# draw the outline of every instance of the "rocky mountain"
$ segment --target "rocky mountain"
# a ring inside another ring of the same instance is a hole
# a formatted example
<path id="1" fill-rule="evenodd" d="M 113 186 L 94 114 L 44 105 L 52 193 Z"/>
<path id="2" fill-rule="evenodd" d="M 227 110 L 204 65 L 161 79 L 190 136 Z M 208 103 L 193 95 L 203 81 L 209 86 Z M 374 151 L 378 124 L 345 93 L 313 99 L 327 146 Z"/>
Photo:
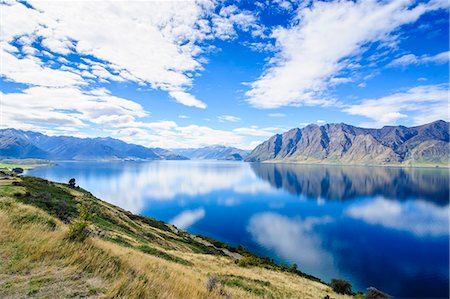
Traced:
<path id="1" fill-rule="evenodd" d="M 174 149 L 173 151 L 177 153 L 187 157 L 191 159 L 202 159 L 235 160 L 241 160 L 245 159 L 248 155 L 249 151 L 244 150 L 232 147 L 217 145 L 215 146 L 211 146 L 200 148 L 188 148 Z"/>
<path id="2" fill-rule="evenodd" d="M 10 129 L 0 130 L 0 157 L 5 158 L 37 158 L 55 160 L 102 160 L 125 159 L 135 160 L 138 159 L 188 159 L 177 154 L 166 151 L 155 150 L 139 145 L 131 144 L 115 139 L 109 137 L 103 138 L 81 138 L 65 136 L 49 136 L 35 132 Z"/>
<path id="3" fill-rule="evenodd" d="M 395 126 L 386 126 L 380 129 L 367 129 L 344 124 L 309 125 L 302 129 L 296 128 L 282 134 L 275 135 L 255 148 L 245 160 L 250 162 L 263 161 L 280 161 L 310 163 L 363 164 L 389 164 L 424 165 L 448 165 L 450 156 L 449 143 L 449 123 L 440 120 L 435 122 L 415 127 Z"/>

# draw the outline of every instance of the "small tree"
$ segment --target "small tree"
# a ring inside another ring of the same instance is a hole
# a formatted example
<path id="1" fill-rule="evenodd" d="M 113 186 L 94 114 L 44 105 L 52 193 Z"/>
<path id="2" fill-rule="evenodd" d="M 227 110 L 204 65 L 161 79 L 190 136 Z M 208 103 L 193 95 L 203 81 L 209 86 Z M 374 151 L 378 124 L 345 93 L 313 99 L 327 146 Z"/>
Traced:
<path id="1" fill-rule="evenodd" d="M 69 231 L 66 238 L 72 241 L 82 242 L 89 236 L 91 232 L 89 229 L 89 221 L 96 215 L 92 211 L 93 207 L 91 198 L 84 198 L 83 202 L 77 205 L 79 212 L 78 217 L 72 221 L 69 227 Z"/>
<path id="2" fill-rule="evenodd" d="M 345 280 L 341 279 L 332 279 L 330 285 L 334 292 L 341 294 L 347 294 L 351 295 L 352 293 L 352 287 L 351 283 Z"/>
<path id="3" fill-rule="evenodd" d="M 71 178 L 68 183 L 71 188 L 75 188 L 76 181 L 75 178 Z"/>
<path id="4" fill-rule="evenodd" d="M 12 173 L 13 172 L 16 174 L 22 174 L 24 171 L 24 169 L 19 167 L 16 167 L 12 169 Z"/>

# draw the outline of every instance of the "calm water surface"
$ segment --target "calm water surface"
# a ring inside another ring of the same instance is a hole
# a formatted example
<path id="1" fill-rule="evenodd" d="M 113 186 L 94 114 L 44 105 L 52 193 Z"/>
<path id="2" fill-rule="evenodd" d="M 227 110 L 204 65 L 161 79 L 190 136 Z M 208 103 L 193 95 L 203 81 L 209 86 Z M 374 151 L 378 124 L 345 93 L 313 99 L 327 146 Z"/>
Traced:
<path id="1" fill-rule="evenodd" d="M 193 233 L 209 236 L 233 245 L 240 244 L 261 255 L 270 256 L 281 262 L 296 263 L 301 270 L 327 281 L 334 277 L 345 278 L 353 283 L 354 289 L 361 290 L 374 286 L 399 298 L 448 298 L 449 282 L 449 174 L 447 169 L 416 169 L 377 167 L 308 166 L 288 164 L 260 164 L 214 161 L 154 161 L 150 162 L 71 162 L 30 170 L 28 174 L 66 183 L 73 176 L 78 184 L 98 197 L 128 210 L 172 223 Z"/>

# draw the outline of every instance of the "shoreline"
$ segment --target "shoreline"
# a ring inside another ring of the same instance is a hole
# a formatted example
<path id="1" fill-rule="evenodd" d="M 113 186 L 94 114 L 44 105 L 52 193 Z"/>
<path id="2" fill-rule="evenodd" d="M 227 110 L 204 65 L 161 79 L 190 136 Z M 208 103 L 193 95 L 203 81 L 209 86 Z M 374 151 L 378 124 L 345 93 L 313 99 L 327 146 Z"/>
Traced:
<path id="1" fill-rule="evenodd" d="M 429 164 L 420 165 L 392 164 L 367 164 L 345 163 L 328 163 L 316 162 L 312 163 L 299 161 L 275 160 L 255 161 L 233 161 L 217 159 L 196 159 L 182 160 L 140 159 L 136 160 L 122 159 L 118 159 L 80 160 L 50 160 L 30 159 L 6 159 L 0 160 L 0 169 L 10 165 L 9 168 L 20 167 L 27 171 L 37 167 L 48 166 L 54 166 L 60 163 L 75 163 L 80 162 L 84 163 L 88 162 L 97 163 L 124 162 L 141 162 L 164 161 L 175 161 L 179 162 L 188 161 L 197 161 L 220 162 L 236 162 L 249 163 L 272 164 L 288 164 L 308 166 L 315 166 L 358 167 L 382 167 L 405 168 L 411 168 L 450 169 L 450 162 L 448 165 L 436 164 L 437 165 Z M 38 163 L 25 163 L 31 160 L 32 161 L 38 161 Z"/>

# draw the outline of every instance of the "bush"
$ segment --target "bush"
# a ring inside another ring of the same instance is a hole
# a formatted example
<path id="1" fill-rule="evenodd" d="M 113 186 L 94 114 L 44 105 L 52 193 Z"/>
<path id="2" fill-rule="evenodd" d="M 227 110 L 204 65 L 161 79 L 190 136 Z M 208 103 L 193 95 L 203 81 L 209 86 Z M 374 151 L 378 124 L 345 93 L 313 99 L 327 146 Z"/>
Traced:
<path id="1" fill-rule="evenodd" d="M 332 279 L 330 285 L 334 292 L 341 294 L 347 294 L 351 295 L 352 293 L 352 287 L 351 283 L 345 280 L 341 279 Z"/>
<path id="2" fill-rule="evenodd" d="M 92 207 L 91 202 L 87 199 L 80 205 L 78 205 L 79 211 L 79 216 L 71 223 L 69 227 L 69 231 L 66 238 L 72 241 L 83 242 L 90 234 L 89 225 L 88 221 L 95 215 L 91 213 Z"/>
<path id="3" fill-rule="evenodd" d="M 77 220 L 72 223 L 69 228 L 69 231 L 67 235 L 67 239 L 73 241 L 79 242 L 83 242 L 89 236 L 90 232 L 88 227 L 88 223 L 85 221 L 81 221 Z"/>
<path id="4" fill-rule="evenodd" d="M 369 287 L 367 290 L 367 293 L 366 298 L 369 299 L 387 299 L 391 298 L 391 296 L 385 293 L 380 291 L 377 289 L 373 287 Z"/>
<path id="5" fill-rule="evenodd" d="M 260 258 L 253 256 L 244 256 L 238 261 L 238 265 L 242 267 L 257 266 L 261 265 L 262 264 L 262 260 Z"/>

